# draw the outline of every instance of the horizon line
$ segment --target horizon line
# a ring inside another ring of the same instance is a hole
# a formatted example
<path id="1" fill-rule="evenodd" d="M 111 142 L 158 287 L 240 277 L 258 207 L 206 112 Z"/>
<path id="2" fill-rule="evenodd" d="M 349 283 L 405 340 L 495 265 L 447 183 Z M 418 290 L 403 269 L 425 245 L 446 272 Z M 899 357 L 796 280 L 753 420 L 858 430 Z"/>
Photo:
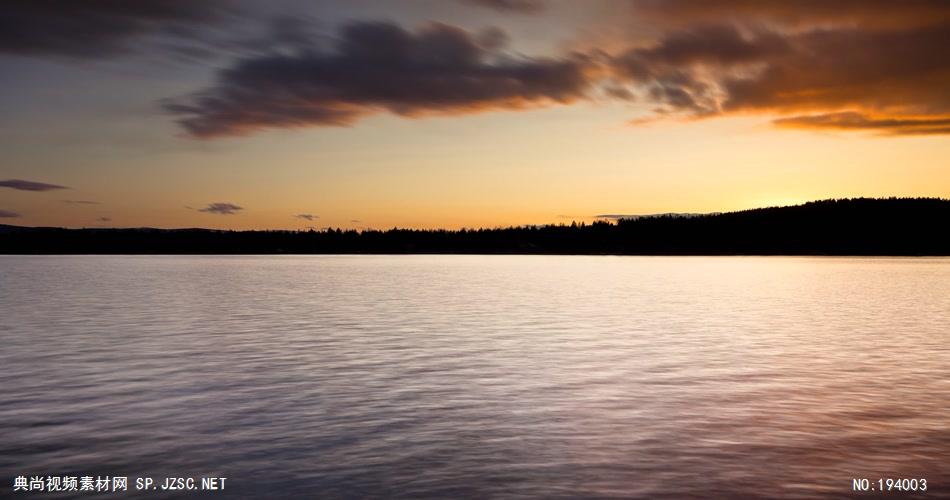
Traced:
<path id="1" fill-rule="evenodd" d="M 185 231 L 194 230 L 228 232 L 249 232 L 262 231 L 285 232 L 321 232 L 343 230 L 350 232 L 382 232 L 394 230 L 421 231 L 454 231 L 487 230 L 550 227 L 567 227 L 577 223 L 586 224 L 587 220 L 593 219 L 589 224 L 608 224 L 613 225 L 622 220 L 630 221 L 640 219 L 663 218 L 697 218 L 726 215 L 761 210 L 802 207 L 817 203 L 870 200 L 877 201 L 900 200 L 937 201 L 950 202 L 950 197 L 934 196 L 894 196 L 878 197 L 860 196 L 858 197 L 828 198 L 811 200 L 794 204 L 761 206 L 727 211 L 699 212 L 667 212 L 648 214 L 603 214 L 588 216 L 555 216 L 563 219 L 572 218 L 572 222 L 551 222 L 534 224 L 504 225 L 472 227 L 464 226 L 454 229 L 439 227 L 428 228 L 395 226 L 387 228 L 377 228 L 369 227 L 357 228 L 340 226 L 334 227 L 329 225 L 318 228 L 311 226 L 307 228 L 292 228 L 224 229 L 196 226 L 174 227 L 148 226 L 86 226 L 78 227 L 56 226 L 30 226 L 11 224 L 0 224 L 0 227 L 11 227 L 27 229 L 96 230 L 140 230 Z"/>

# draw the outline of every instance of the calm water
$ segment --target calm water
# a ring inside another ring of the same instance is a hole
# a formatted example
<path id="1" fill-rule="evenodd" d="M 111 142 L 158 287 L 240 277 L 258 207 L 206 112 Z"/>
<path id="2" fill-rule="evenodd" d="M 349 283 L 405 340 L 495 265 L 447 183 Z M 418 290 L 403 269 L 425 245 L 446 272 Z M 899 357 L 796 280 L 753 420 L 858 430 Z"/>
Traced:
<path id="1" fill-rule="evenodd" d="M 10 496 L 15 475 L 91 475 L 227 477 L 225 497 L 421 497 L 444 498 L 577 497 L 673 498 L 710 497 L 847 497 L 854 478 L 927 478 L 929 498 L 950 497 L 950 259 L 756 258 L 692 258 L 523 256 L 36 257 L 0 256 L 0 496 Z"/>

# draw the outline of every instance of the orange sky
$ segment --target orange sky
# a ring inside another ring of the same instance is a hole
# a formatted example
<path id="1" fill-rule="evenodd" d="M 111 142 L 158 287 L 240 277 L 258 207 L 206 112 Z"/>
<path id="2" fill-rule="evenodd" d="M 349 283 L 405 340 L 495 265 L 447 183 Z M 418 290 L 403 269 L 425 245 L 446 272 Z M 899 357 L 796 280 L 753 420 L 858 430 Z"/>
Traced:
<path id="1" fill-rule="evenodd" d="M 949 6 L 944 2 L 917 2 L 896 11 L 893 2 L 786 2 L 729 0 L 664 2 L 605 0 L 580 3 L 539 0 L 529 8 L 480 5 L 479 1 L 332 2 L 262 4 L 224 0 L 191 7 L 113 11 L 81 6 L 47 12 L 43 7 L 14 7 L 11 18 L 31 29 L 0 37 L 0 60 L 5 78 L 0 104 L 0 223 L 23 225 L 261 228 L 351 227 L 355 228 L 500 226 L 593 220 L 597 215 L 720 211 L 850 196 L 950 196 L 950 101 Z M 67 37 L 72 22 L 95 33 L 80 43 Z M 31 189 L 6 179 L 67 187 Z M 110 32 L 116 18 L 125 29 Z"/>

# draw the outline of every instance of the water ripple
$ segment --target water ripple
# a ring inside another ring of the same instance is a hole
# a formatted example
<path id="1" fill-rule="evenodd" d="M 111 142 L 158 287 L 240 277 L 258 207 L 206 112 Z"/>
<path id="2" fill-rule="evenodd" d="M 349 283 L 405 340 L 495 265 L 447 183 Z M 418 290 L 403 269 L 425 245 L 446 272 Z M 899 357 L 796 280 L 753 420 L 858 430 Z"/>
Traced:
<path id="1" fill-rule="evenodd" d="M 927 478 L 929 499 L 950 496 L 950 259 L 566 257 L 542 256 L 71 257 L 4 256 L 0 258 L 0 468 L 6 497 L 16 475 L 226 476 L 226 497 L 415 498 L 832 498 L 851 496 L 852 478 Z"/>

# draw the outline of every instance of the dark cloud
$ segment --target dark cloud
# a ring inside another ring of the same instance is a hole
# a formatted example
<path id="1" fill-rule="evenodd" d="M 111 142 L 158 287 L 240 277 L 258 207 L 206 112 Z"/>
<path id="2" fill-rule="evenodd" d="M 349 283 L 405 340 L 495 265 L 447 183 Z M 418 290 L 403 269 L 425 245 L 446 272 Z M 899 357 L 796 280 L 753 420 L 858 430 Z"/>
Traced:
<path id="1" fill-rule="evenodd" d="M 85 58 L 101 57 L 129 50 L 139 36 L 163 34 L 179 39 L 187 39 L 197 34 L 199 28 L 220 18 L 225 11 L 224 2 L 213 0 L 190 1 L 182 0 L 9 0 L 4 2 L 0 19 L 0 52 L 27 55 L 50 55 Z"/>
<path id="2" fill-rule="evenodd" d="M 950 2 L 907 2 L 908 11 L 885 21 L 877 18 L 906 5 L 901 2 L 822 2 L 809 10 L 813 2 L 723 1 L 636 2 L 654 19 L 667 20 L 674 28 L 653 42 L 637 46 L 611 58 L 615 77 L 633 86 L 638 96 L 662 105 L 658 114 L 698 118 L 743 113 L 778 114 L 777 125 L 848 130 L 876 130 L 896 135 L 946 133 L 946 120 L 950 119 L 950 31 Z M 714 19 L 722 24 L 705 24 Z"/>
<path id="3" fill-rule="evenodd" d="M 244 209 L 244 208 L 235 204 L 224 202 L 214 202 L 216 203 L 211 203 L 204 208 L 198 209 L 198 211 L 208 213 L 220 215 L 233 215 Z"/>
<path id="4" fill-rule="evenodd" d="M 298 214 L 293 217 L 297 218 L 304 219 L 304 220 L 311 221 L 320 217 L 315 215 L 309 214 Z"/>
<path id="5" fill-rule="evenodd" d="M 63 203 L 70 204 L 94 205 L 99 205 L 100 203 L 101 202 L 86 200 L 61 200 Z"/>
<path id="6" fill-rule="evenodd" d="M 538 13 L 544 10 L 545 6 L 543 0 L 462 0 L 463 2 L 481 6 L 505 12 L 512 12 L 530 14 Z"/>
<path id="7" fill-rule="evenodd" d="M 17 218 L 21 216 L 19 213 L 14 212 L 0 209 L 0 218 Z"/>
<path id="8" fill-rule="evenodd" d="M 556 59 L 510 58 L 497 47 L 498 33 L 488 38 L 496 42 L 489 47 L 479 41 L 484 37 L 445 24 L 430 24 L 412 33 L 391 23 L 361 22 L 345 26 L 330 53 L 312 48 L 241 59 L 219 73 L 215 86 L 194 95 L 164 102 L 164 108 L 178 119 L 179 124 L 193 137 L 208 138 L 249 134 L 264 128 L 290 128 L 312 126 L 348 126 L 369 115 L 385 111 L 405 117 L 475 113 L 488 110 L 519 109 L 571 102 L 584 98 L 590 83 L 586 73 L 587 61 L 579 56 Z"/>
<path id="9" fill-rule="evenodd" d="M 100 222 L 110 222 L 113 220 L 109 217 L 101 217 L 97 219 Z"/>
<path id="10" fill-rule="evenodd" d="M 0 180 L 0 187 L 4 187 L 26 191 L 46 191 L 62 189 L 69 189 L 68 187 L 57 185 L 18 179 L 8 179 L 6 180 Z"/>

